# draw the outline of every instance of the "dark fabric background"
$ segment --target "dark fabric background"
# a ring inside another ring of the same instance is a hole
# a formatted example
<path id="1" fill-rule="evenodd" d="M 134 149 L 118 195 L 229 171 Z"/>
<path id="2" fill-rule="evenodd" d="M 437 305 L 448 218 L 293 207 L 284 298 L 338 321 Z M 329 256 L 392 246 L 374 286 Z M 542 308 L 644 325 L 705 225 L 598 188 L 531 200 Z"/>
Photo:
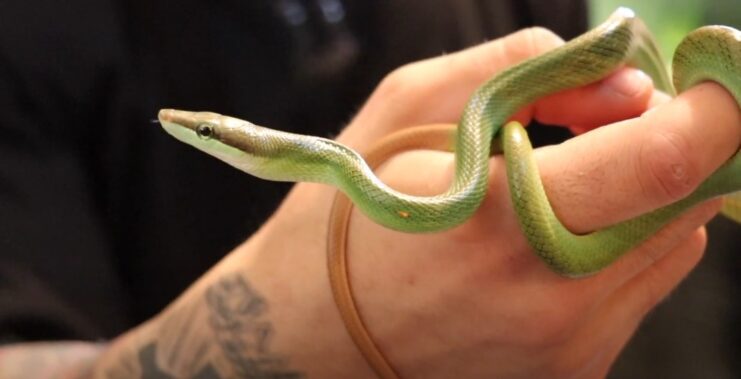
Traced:
<path id="1" fill-rule="evenodd" d="M 256 180 L 172 139 L 150 122 L 161 107 L 217 111 L 278 129 L 332 137 L 349 120 L 384 74 L 405 63 L 457 50 L 532 25 L 543 25 L 568 39 L 586 30 L 586 10 L 581 1 L 393 0 L 322 2 L 344 6 L 344 18 L 335 7 L 322 10 L 316 0 L 125 0 L 0 1 L 0 341 L 111 338 L 158 312 L 202 273 L 252 233 L 271 214 L 290 185 Z M 738 294 L 738 283 L 730 279 L 720 312 L 681 303 L 676 313 L 700 312 L 695 319 L 678 318 L 639 336 L 616 370 L 616 376 L 643 377 L 652 367 L 666 376 L 691 356 L 700 368 L 714 363 L 720 372 L 728 372 L 734 346 L 740 343 L 727 327 L 739 318 L 731 293 Z M 700 361 L 696 339 L 711 341 L 713 361 Z M 738 277 L 739 267 L 720 263 L 725 278 Z M 714 325 L 719 334 L 692 327 L 694 320 Z M 543 142 L 554 141 L 554 128 L 537 132 Z M 665 356 L 666 367 L 652 363 Z M 667 347 L 690 346 L 689 352 Z"/>

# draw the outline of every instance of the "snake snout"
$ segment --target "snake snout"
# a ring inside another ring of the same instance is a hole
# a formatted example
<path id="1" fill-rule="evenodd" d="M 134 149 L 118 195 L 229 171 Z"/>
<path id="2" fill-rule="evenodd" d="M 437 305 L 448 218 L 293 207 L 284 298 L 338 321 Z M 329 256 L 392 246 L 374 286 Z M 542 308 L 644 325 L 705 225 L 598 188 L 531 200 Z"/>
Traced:
<path id="1" fill-rule="evenodd" d="M 158 118 L 161 124 L 165 125 L 166 124 L 175 125 L 196 131 L 199 126 L 205 123 L 214 123 L 214 120 L 218 120 L 218 118 L 222 116 L 211 112 L 196 112 L 172 109 L 161 109 L 158 114 Z"/>

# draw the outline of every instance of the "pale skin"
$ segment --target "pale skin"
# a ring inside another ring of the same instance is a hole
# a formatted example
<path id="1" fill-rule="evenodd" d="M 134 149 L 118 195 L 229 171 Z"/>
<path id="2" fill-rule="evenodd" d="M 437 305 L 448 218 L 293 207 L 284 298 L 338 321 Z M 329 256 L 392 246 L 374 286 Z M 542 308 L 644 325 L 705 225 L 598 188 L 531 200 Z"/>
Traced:
<path id="1" fill-rule="evenodd" d="M 502 158 L 492 158 L 489 192 L 481 208 L 469 222 L 448 232 L 422 235 L 404 234 L 381 228 L 356 212 L 352 220 L 349 245 L 351 279 L 358 305 L 372 335 L 402 378 L 602 378 L 646 313 L 660 302 L 701 259 L 707 238 L 703 226 L 718 211 L 718 200 L 696 207 L 647 242 L 595 276 L 579 280 L 565 279 L 549 271 L 529 249 L 512 213 Z M 259 367 L 261 377 L 332 378 L 375 378 L 373 373 L 349 339 L 332 300 L 327 277 L 325 250 L 326 227 L 334 189 L 322 185 L 299 183 L 267 223 L 158 316 L 107 345 L 21 345 L 0 349 L 0 378 L 113 378 L 128 374 L 141 377 L 195 377 L 207 367 L 222 377 L 234 377 L 252 352 L 274 363 Z M 603 82 L 542 99 L 518 114 L 517 119 L 567 125 L 579 133 L 610 123 L 558 146 L 537 149 L 537 158 L 549 197 L 560 218 L 572 231 L 587 232 L 662 206 L 684 196 L 738 149 L 741 139 L 741 115 L 732 97 L 716 84 L 702 84 L 672 100 L 653 90 L 650 80 L 633 70 L 623 69 Z M 503 68 L 557 46 L 562 42 L 551 33 L 536 27 L 471 49 L 405 66 L 388 75 L 338 139 L 363 152 L 373 140 L 410 125 L 456 122 L 467 98 L 477 85 Z M 416 152 L 396 157 L 380 171 L 382 180 L 403 191 L 420 195 L 442 192 L 451 176 L 452 156 L 444 153 Z M 213 320 L 237 318 L 248 328 L 225 334 Z M 225 339 L 247 343 L 234 355 L 224 353 Z M 226 306 L 250 298 L 250 307 Z"/>

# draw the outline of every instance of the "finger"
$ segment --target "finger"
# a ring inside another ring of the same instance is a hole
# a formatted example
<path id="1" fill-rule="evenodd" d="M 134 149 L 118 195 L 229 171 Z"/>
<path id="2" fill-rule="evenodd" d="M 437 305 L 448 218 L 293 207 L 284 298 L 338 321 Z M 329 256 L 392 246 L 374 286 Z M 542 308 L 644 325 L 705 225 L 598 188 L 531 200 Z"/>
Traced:
<path id="1" fill-rule="evenodd" d="M 348 128 L 339 139 L 351 145 L 376 139 L 401 128 L 415 125 L 437 123 L 453 123 L 458 121 L 467 100 L 476 88 L 502 70 L 524 60 L 541 54 L 562 44 L 562 40 L 552 33 L 543 28 L 529 28 L 497 40 L 452 54 L 407 65 L 395 71 L 385 78 L 356 118 L 353 125 L 361 128 Z M 652 82 L 646 75 L 635 69 L 626 68 L 597 83 L 581 88 L 568 90 L 539 100 L 518 112 L 515 118 L 525 123 L 534 117 L 543 123 L 592 127 L 638 115 L 645 110 L 653 92 Z"/>
<path id="2" fill-rule="evenodd" d="M 589 123 L 581 123 L 575 120 L 574 122 L 566 124 L 574 135 L 579 135 L 600 126 L 626 119 L 632 116 L 625 116 L 616 114 L 609 120 L 601 120 L 597 122 Z M 639 108 L 646 108 L 639 112 L 639 114 L 665 103 L 669 102 L 672 98 L 672 97 L 663 92 L 654 90 L 651 93 L 647 106 L 639 106 Z M 624 114 L 628 114 L 632 110 L 628 109 Z"/>
<path id="3" fill-rule="evenodd" d="M 594 130 L 558 146 L 536 151 L 542 177 L 551 203 L 560 220 L 572 231 L 580 233 L 599 229 L 653 210 L 681 199 L 690 193 L 708 176 L 737 151 L 741 138 L 741 115 L 733 98 L 717 84 L 706 83 L 689 90 L 671 102 L 661 105 L 638 118 Z"/>
<path id="4" fill-rule="evenodd" d="M 576 125 L 587 129 L 637 116 L 646 110 L 654 92 L 651 79 L 641 71 L 633 68 L 625 68 L 617 71 L 601 81 L 582 87 L 567 90 L 543 98 L 519 112 L 515 118 L 526 124 L 532 117 L 544 124 L 569 126 Z"/>
<path id="5" fill-rule="evenodd" d="M 342 133 L 340 140 L 351 145 L 363 144 L 369 140 L 374 140 L 395 130 L 413 125 L 457 122 L 466 102 L 475 89 L 488 79 L 505 68 L 559 46 L 564 43 L 558 36 L 544 28 L 535 27 L 522 30 L 499 39 L 455 53 L 406 65 L 389 74 L 376 89 L 351 126 Z"/>
<path id="6" fill-rule="evenodd" d="M 663 228 L 653 236 L 600 272 L 592 276 L 578 280 L 563 278 L 550 284 L 552 288 L 562 293 L 571 293 L 574 300 L 570 305 L 571 309 L 578 312 L 582 311 L 586 312 L 596 304 L 600 303 L 613 294 L 634 278 L 650 268 L 683 243 L 687 237 L 703 226 L 716 215 L 721 206 L 722 201 L 716 199 L 699 205 L 685 213 Z M 544 264 L 538 260 L 534 253 L 517 259 L 519 277 L 547 275 L 550 269 Z M 508 245 L 517 246 L 525 245 L 524 237 L 515 239 L 511 237 Z"/>
<path id="7" fill-rule="evenodd" d="M 687 238 L 712 219 L 721 208 L 722 200 L 717 199 L 700 204 L 679 217 L 660 231 L 601 272 L 589 279 L 595 283 L 589 289 L 598 298 L 609 296 L 637 276 L 650 269 L 670 252 L 683 244 Z"/>
<path id="8" fill-rule="evenodd" d="M 628 307 L 628 312 L 641 317 L 647 313 L 668 295 L 670 291 L 676 287 L 700 261 L 703 255 L 707 239 L 705 228 L 699 228 L 695 233 L 691 233 L 688 238 L 678 244 L 674 250 L 661 258 L 626 284 L 626 285 L 612 297 L 623 297 L 632 299 Z"/>

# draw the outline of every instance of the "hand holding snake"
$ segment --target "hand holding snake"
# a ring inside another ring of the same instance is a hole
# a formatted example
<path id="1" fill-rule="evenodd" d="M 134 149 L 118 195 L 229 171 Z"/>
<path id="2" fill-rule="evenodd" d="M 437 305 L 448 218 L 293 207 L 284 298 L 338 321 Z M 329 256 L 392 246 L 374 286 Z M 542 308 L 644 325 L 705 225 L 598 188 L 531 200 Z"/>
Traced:
<path id="1" fill-rule="evenodd" d="M 635 215 L 643 212 L 647 209 L 654 209 L 659 206 L 671 203 L 676 200 L 685 196 L 699 184 L 700 180 L 708 175 L 738 149 L 738 136 L 733 139 L 725 135 L 717 140 L 713 138 L 703 138 L 699 141 L 691 141 L 689 147 L 679 145 L 679 149 L 683 152 L 689 152 L 692 157 L 697 159 L 692 162 L 701 162 L 685 166 L 680 166 L 687 171 L 676 173 L 679 179 L 685 178 L 685 188 L 680 185 L 671 182 L 671 175 L 667 176 L 663 176 L 662 171 L 654 171 L 656 183 L 649 180 L 642 180 L 641 176 L 637 177 L 639 183 L 626 184 L 621 180 L 616 180 L 617 186 L 620 183 L 628 188 L 637 184 L 641 191 L 645 191 L 644 195 L 647 199 L 642 203 L 639 199 L 633 206 L 637 209 L 631 209 L 631 204 L 628 204 L 626 211 L 624 207 L 617 209 L 612 213 L 603 211 L 610 209 L 610 198 L 604 199 L 608 205 L 601 206 L 603 213 L 608 215 L 599 220 L 593 220 L 591 224 L 579 225 L 568 221 L 568 212 L 558 212 L 559 206 L 557 205 L 565 200 L 559 198 L 558 190 L 553 192 L 550 185 L 548 187 L 549 199 L 557 210 L 557 214 L 565 219 L 564 222 L 571 230 L 578 231 L 589 231 L 610 224 L 611 221 L 621 221 Z M 226 125 L 226 126 L 235 130 L 243 131 L 247 130 L 245 138 L 259 138 L 264 135 L 265 130 L 251 128 L 243 122 L 238 122 L 238 120 L 211 114 L 202 113 L 198 114 L 182 113 L 178 113 L 171 111 L 165 111 L 161 116 L 161 121 L 166 128 L 176 126 L 168 131 L 197 146 L 202 146 L 205 150 L 226 160 L 230 163 L 239 166 L 244 169 L 261 168 L 251 162 L 239 161 L 234 160 L 235 155 L 229 155 L 237 152 L 230 150 L 211 150 L 204 144 L 207 139 L 211 143 L 219 142 L 236 143 L 241 142 L 241 140 L 229 140 L 230 133 L 222 131 L 218 127 Z M 674 248 L 678 242 L 679 238 L 706 220 L 710 213 L 708 210 L 711 206 L 703 206 L 681 217 L 673 225 L 661 230 L 657 236 L 643 243 L 638 249 L 643 251 L 649 254 L 653 251 L 665 251 Z M 465 257 L 460 257 L 460 251 L 457 252 L 457 260 L 467 259 L 476 260 L 477 253 L 473 252 L 482 247 L 477 244 L 484 241 L 467 241 L 466 238 L 462 237 L 474 230 L 478 233 L 493 233 L 495 237 L 512 237 L 511 236 L 496 235 L 497 226 L 490 224 L 497 224 L 492 220 L 495 218 L 492 214 L 490 205 L 488 208 L 485 201 L 485 204 L 473 218 L 467 223 L 463 229 L 455 229 L 450 232 L 445 233 L 441 233 L 441 238 L 454 239 L 465 244 L 473 244 L 475 248 L 470 248 Z M 635 145 L 638 146 L 645 142 L 646 144 L 655 143 L 657 146 L 664 146 L 664 150 L 658 151 L 667 151 L 666 155 L 659 155 L 658 159 L 641 157 L 640 149 L 637 153 L 626 146 L 619 146 L 626 154 L 626 165 L 637 162 L 643 162 L 649 165 L 648 170 L 642 167 L 642 172 L 651 171 L 655 168 L 659 168 L 663 167 L 660 159 L 664 158 L 671 163 L 675 157 L 671 155 L 671 148 L 666 148 L 666 144 L 662 145 L 661 138 L 668 136 L 681 136 L 690 132 L 682 130 L 681 126 L 663 127 L 657 125 L 652 128 L 660 128 L 657 133 L 647 133 L 648 137 L 640 137 L 636 136 L 637 140 Z M 419 204 L 409 202 L 414 200 L 405 199 L 406 202 L 398 203 L 392 203 L 383 208 L 388 212 L 384 215 L 375 215 L 371 212 L 371 216 L 378 221 L 389 221 L 390 226 L 402 229 L 406 228 L 406 223 L 410 220 L 416 220 L 420 218 L 420 210 L 410 206 Z M 504 173 L 501 167 L 501 161 L 495 158 L 495 163 L 491 169 L 486 165 L 484 179 L 491 172 L 491 178 L 487 181 L 485 181 L 483 187 L 479 184 L 475 184 L 470 191 L 480 197 L 477 201 L 481 200 L 484 194 L 488 194 L 491 199 L 494 193 L 499 194 L 506 193 L 506 189 L 502 187 L 503 180 L 501 180 Z M 617 140 L 616 136 L 620 135 L 630 125 L 621 125 L 613 127 L 603 128 L 593 133 L 584 136 L 584 139 L 576 139 L 570 142 L 570 146 L 565 146 L 577 151 L 581 150 L 586 151 L 590 151 L 590 145 L 599 140 L 605 141 L 610 139 Z M 709 92 L 716 91 L 719 89 L 704 85 L 695 90 L 691 90 L 682 96 L 677 100 L 664 106 L 667 107 L 675 107 L 670 110 L 664 110 L 662 114 L 675 113 L 684 113 L 683 116 L 693 116 L 692 111 L 688 111 L 687 103 L 701 103 L 703 98 L 707 96 Z M 583 263 L 575 263 L 569 258 L 564 260 L 560 259 L 556 261 L 552 261 L 552 252 L 541 253 L 542 257 L 560 271 L 569 274 L 578 275 L 594 271 L 607 263 L 603 260 L 590 265 L 588 259 L 586 267 Z M 606 296 L 605 292 L 600 293 L 600 289 L 607 292 L 603 284 L 612 283 L 610 287 L 613 291 L 618 287 L 626 283 L 625 270 L 625 266 L 632 266 L 636 263 L 631 264 L 629 259 L 621 260 L 622 269 L 607 270 L 593 279 L 601 278 L 602 286 L 595 286 L 593 296 Z M 574 172 L 577 175 L 568 175 L 570 172 L 562 173 L 565 177 L 578 178 L 579 174 L 585 172 L 579 170 L 580 165 L 582 170 L 586 168 L 588 172 L 600 172 L 598 163 L 596 168 L 576 161 L 566 162 L 557 155 L 546 158 L 546 165 L 560 163 L 560 167 L 574 167 Z M 602 150 L 600 154 L 610 157 L 612 152 L 614 161 L 611 166 L 621 168 L 620 160 L 616 157 L 622 156 L 615 151 Z M 720 123 L 729 123 L 738 125 L 738 112 L 735 108 L 726 112 L 732 120 L 720 120 Z M 411 240 L 407 241 L 409 238 L 414 239 L 412 236 L 400 235 L 394 243 L 410 246 L 414 246 L 419 249 L 419 245 L 413 245 Z M 497 215 L 501 219 L 495 220 L 504 223 L 497 229 L 502 230 L 507 230 L 511 233 L 512 225 L 507 223 L 508 217 Z M 694 243 L 690 243 L 682 248 L 676 248 L 680 250 L 685 249 L 696 250 L 698 243 L 701 245 L 701 238 L 695 235 L 693 238 Z M 255 146 L 239 145 L 240 151 L 259 156 L 263 152 L 256 150 L 249 150 Z M 505 210 L 501 215 L 506 215 L 508 210 L 506 205 L 499 199 L 503 196 L 497 196 L 497 199 L 491 201 L 498 205 L 497 209 L 500 211 Z M 660 121 L 658 111 L 642 117 L 643 123 L 648 123 L 648 121 Z M 693 154 L 699 154 L 698 150 L 704 148 L 711 151 L 710 158 L 697 157 Z M 637 275 L 646 266 L 638 264 L 632 270 L 628 269 L 633 275 Z M 438 207 L 439 204 L 429 208 L 425 208 L 421 210 L 424 211 L 431 209 L 437 211 L 450 212 L 443 210 L 450 208 Z M 450 121 L 448 120 L 423 119 L 411 120 L 417 123 L 423 123 L 433 121 Z M 490 262 L 485 267 L 492 269 L 491 259 L 503 259 L 508 257 L 489 257 L 485 258 Z M 541 169 L 544 177 L 548 178 L 547 169 L 543 167 L 542 156 L 539 160 L 541 163 Z M 456 212 L 454 216 L 463 217 L 463 221 L 457 221 L 454 217 L 452 223 L 467 221 L 469 216 L 464 217 Z M 506 113 L 512 113 L 525 103 L 519 105 L 515 104 Z M 310 174 L 316 166 L 310 165 L 308 170 L 301 171 L 306 175 Z M 609 272 L 622 272 L 622 274 L 607 280 L 610 276 Z M 562 116 L 560 121 L 575 124 L 585 124 L 585 122 L 570 122 Z M 482 178 L 481 172 L 481 168 L 477 168 L 479 173 L 474 176 L 475 181 Z M 441 220 L 442 229 L 447 228 L 454 225 L 449 224 L 445 224 L 446 220 Z M 532 240 L 532 235 L 536 234 L 526 228 L 526 236 Z M 317 145 L 308 143 L 303 146 L 310 149 L 317 148 Z M 441 219 L 439 212 L 434 216 L 425 220 L 430 220 Z M 641 243 L 641 239 L 636 239 L 628 241 L 636 245 Z M 472 141 L 482 146 L 483 143 L 480 137 Z M 718 103 L 707 104 L 708 107 L 719 108 Z M 479 230 L 482 226 L 491 227 L 488 231 Z M 446 264 L 453 270 L 454 261 L 451 261 Z M 490 217 L 487 223 L 481 221 L 484 216 Z M 593 253 L 594 248 L 583 249 L 588 253 Z M 588 194 L 593 198 L 600 198 L 599 194 Z M 514 251 L 518 250 L 517 245 L 507 248 Z M 669 184 L 662 182 L 662 178 L 669 178 Z M 503 115 L 501 121 L 503 121 L 512 114 Z M 366 108 L 367 110 L 373 106 L 373 99 Z M 653 192 L 657 188 L 666 190 L 664 194 L 661 191 Z M 541 155 L 549 156 L 548 148 Z M 650 142 L 646 142 L 651 138 L 656 138 L 658 141 Z M 548 290 L 544 289 L 545 292 L 557 292 L 557 289 Z M 462 185 L 463 192 L 469 191 L 465 185 Z M 579 188 L 578 183 L 569 183 L 575 185 L 569 186 Z M 214 133 L 208 135 L 206 139 L 203 139 L 205 133 Z M 488 151 L 486 151 L 485 159 L 488 163 Z M 414 225 L 421 225 L 425 229 L 427 224 L 423 223 Z M 583 307 L 576 306 L 575 308 L 584 311 Z M 724 152 L 725 156 L 720 158 L 720 152 Z M 442 260 L 445 261 L 445 257 L 435 257 Z M 575 251 L 581 253 L 580 248 L 575 249 Z M 492 142 L 486 142 L 487 148 Z M 435 239 L 435 236 L 427 236 L 431 239 Z M 516 259 L 519 260 L 523 258 L 518 255 Z M 680 137 L 679 142 L 686 142 Z M 704 91 L 704 96 L 699 92 L 700 90 Z M 478 209 L 478 204 L 476 204 L 474 210 Z M 598 246 L 602 246 L 605 242 L 601 242 Z M 516 191 L 510 191 L 516 196 Z M 439 259 L 435 264 L 441 264 Z M 579 285 L 585 285 L 582 280 Z M 622 117 L 627 116 L 630 114 L 623 114 Z M 205 127 L 202 125 L 210 125 L 211 127 Z M 547 185 L 552 182 L 546 180 Z M 604 191 L 610 191 L 613 190 L 609 188 Z M 339 145 L 330 145 L 334 148 Z M 571 159 L 574 160 L 574 155 L 571 155 Z M 520 86 L 529 88 L 533 86 Z M 669 144 L 676 142 L 670 140 Z M 461 231 L 467 229 L 468 233 Z M 621 251 L 618 255 L 622 254 L 625 251 Z M 399 259 L 394 257 L 389 260 Z M 606 75 L 600 73 L 600 77 Z M 458 165 L 457 170 L 462 169 Z M 472 185 L 469 181 L 466 185 Z M 616 220 L 610 220 L 612 216 Z M 506 263 L 506 260 L 498 263 Z M 516 327 L 510 324 L 508 327 Z M 675 166 L 669 165 L 670 169 Z M 510 175 L 513 170 L 509 169 Z M 538 114 L 536 111 L 535 115 L 537 118 Z M 679 231 L 684 231 L 684 233 L 679 233 Z M 539 79 L 542 83 L 543 78 Z M 372 111 L 366 111 L 367 114 Z M 458 141 L 463 140 L 460 137 Z M 605 225 L 599 225 L 603 222 Z M 455 276 L 453 272 L 451 277 Z M 557 286 L 556 282 L 552 284 Z M 360 118 L 364 115 L 361 113 Z M 539 62 L 543 62 L 542 58 Z M 496 103 L 492 106 L 496 107 Z M 303 144 L 302 140 L 299 144 Z M 460 158 L 457 162 L 461 162 Z M 458 193 L 454 191 L 450 193 Z M 386 195 L 378 195 L 382 197 Z M 464 200 L 468 201 L 468 197 Z M 387 218 L 391 218 L 390 222 Z M 511 255 L 508 259 L 512 259 Z M 536 281 L 536 283 L 544 283 Z M 551 196 L 552 191 L 554 196 Z M 568 254 L 575 252 L 571 251 Z"/>

